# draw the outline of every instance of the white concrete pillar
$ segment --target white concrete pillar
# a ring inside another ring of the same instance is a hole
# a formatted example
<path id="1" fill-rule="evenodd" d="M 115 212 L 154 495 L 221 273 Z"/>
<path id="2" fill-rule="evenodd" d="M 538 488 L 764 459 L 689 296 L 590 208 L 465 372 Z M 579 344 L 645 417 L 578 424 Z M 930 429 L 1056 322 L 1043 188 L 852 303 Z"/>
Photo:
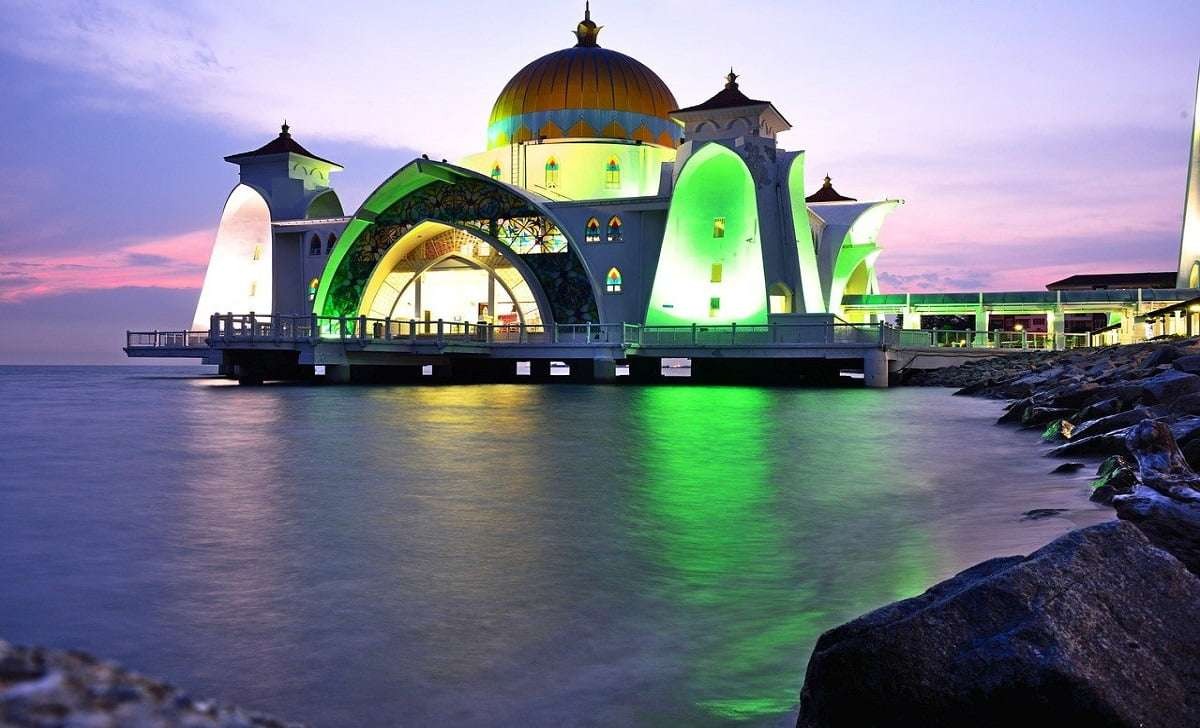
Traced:
<path id="1" fill-rule="evenodd" d="M 988 346 L 989 342 L 988 328 L 989 324 L 989 314 L 983 307 L 978 307 L 975 313 L 975 325 L 976 335 L 973 345 L 977 347 L 983 347 Z"/>
<path id="2" fill-rule="evenodd" d="M 867 388 L 887 388 L 889 384 L 887 352 L 881 348 L 868 350 L 863 360 L 864 383 Z"/>
<path id="3" fill-rule="evenodd" d="M 1048 338 L 1052 349 L 1057 350 L 1065 349 L 1065 315 L 1061 309 L 1047 311 L 1046 314 Z"/>
<path id="4" fill-rule="evenodd" d="M 917 330 L 921 329 L 921 314 L 920 314 L 909 309 L 905 309 L 903 317 L 903 328 L 907 330 Z"/>

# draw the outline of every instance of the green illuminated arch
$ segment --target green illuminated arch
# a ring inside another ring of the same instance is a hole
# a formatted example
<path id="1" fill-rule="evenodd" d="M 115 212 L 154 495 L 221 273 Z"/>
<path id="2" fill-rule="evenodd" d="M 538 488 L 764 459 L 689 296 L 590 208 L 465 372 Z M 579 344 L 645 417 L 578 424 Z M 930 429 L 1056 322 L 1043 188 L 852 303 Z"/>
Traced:
<path id="1" fill-rule="evenodd" d="M 693 323 L 727 324 L 732 323 L 759 324 L 767 322 L 767 297 L 754 180 L 744 161 L 731 150 L 717 143 L 710 143 L 700 149 L 684 165 L 675 187 L 646 317 L 647 325 L 681 325 Z"/>
<path id="2" fill-rule="evenodd" d="M 325 267 L 312 311 L 323 316 L 357 316 L 374 271 L 395 245 L 417 227 L 431 222 L 461 228 L 485 240 L 524 272 L 539 299 L 548 302 L 549 309 L 542 311 L 547 323 L 599 322 L 597 296 L 593 280 L 564 227 L 546 209 L 520 191 L 477 173 L 447 164 L 417 160 L 403 167 L 368 197 L 344 231 Z"/>

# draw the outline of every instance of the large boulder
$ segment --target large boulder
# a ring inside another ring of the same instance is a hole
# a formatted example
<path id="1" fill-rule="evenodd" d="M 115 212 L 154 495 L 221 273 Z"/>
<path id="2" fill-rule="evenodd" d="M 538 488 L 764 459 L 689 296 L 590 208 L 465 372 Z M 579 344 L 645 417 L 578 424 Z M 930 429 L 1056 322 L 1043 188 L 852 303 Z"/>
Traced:
<path id="1" fill-rule="evenodd" d="M 1188 354 L 1190 355 L 1180 357 L 1174 360 L 1172 364 L 1175 369 L 1188 373 L 1195 374 L 1200 374 L 1200 354 Z"/>
<path id="2" fill-rule="evenodd" d="M 1086 421 L 1098 419 L 1119 413 L 1123 406 L 1121 400 L 1116 397 L 1109 397 L 1100 400 L 1089 405 L 1080 410 L 1076 416 L 1077 421 L 1081 423 Z"/>
<path id="3" fill-rule="evenodd" d="M 1200 393 L 1191 393 L 1193 394 L 1184 395 L 1168 403 L 1169 412 L 1172 414 L 1189 415 L 1200 415 Z"/>
<path id="4" fill-rule="evenodd" d="M 1200 391 L 1200 376 L 1176 370 L 1171 369 L 1139 382 L 1143 393 L 1143 400 L 1151 404 L 1167 403 L 1176 398 L 1189 394 Z"/>
<path id="5" fill-rule="evenodd" d="M 1084 438 L 1096 435 L 1103 434 L 1126 428 L 1153 416 L 1150 410 L 1142 406 L 1134 409 L 1106 416 L 1092 420 L 1081 422 L 1073 429 L 1072 438 Z"/>
<path id="6" fill-rule="evenodd" d="M 1138 466 L 1138 479 L 1141 484 L 1166 496 L 1185 501 L 1200 501 L 1200 477 L 1191 469 L 1176 442 L 1175 425 L 1169 426 L 1164 422 L 1147 420 L 1129 429 L 1125 437 L 1126 450 L 1136 459 Z"/>
<path id="7" fill-rule="evenodd" d="M 1167 345 L 1157 349 L 1150 353 L 1140 364 L 1141 368 L 1146 369 L 1153 369 L 1163 365 L 1170 364 L 1181 357 L 1181 352 L 1174 346 Z"/>
<path id="8" fill-rule="evenodd" d="M 1166 496 L 1151 488 L 1139 485 L 1134 487 L 1132 493 L 1116 496 L 1111 500 L 1120 518 L 1136 525 L 1154 545 L 1167 551 L 1181 561 L 1192 573 L 1200 575 L 1200 501 L 1182 501 Z"/>
<path id="9" fill-rule="evenodd" d="M 882 608 L 821 635 L 810 660 L 802 692 L 798 726 L 922 725 L 929 726 L 1044 724 L 1048 719 L 1059 725 L 1156 726 L 1200 726 L 1200 621 L 1193 618 L 1200 600 L 1200 581 L 1173 556 L 1151 545 L 1137 528 L 1120 520 L 1069 533 L 1027 557 L 998 558 L 977 565 L 915 597 Z"/>

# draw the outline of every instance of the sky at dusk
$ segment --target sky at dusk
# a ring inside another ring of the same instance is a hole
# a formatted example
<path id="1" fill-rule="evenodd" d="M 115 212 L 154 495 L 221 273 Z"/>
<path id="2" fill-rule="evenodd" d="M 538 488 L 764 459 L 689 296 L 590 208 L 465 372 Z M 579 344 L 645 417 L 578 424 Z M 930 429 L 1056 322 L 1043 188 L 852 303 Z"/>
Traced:
<path id="1" fill-rule="evenodd" d="M 298 142 L 347 168 L 333 182 L 349 213 L 389 174 L 420 153 L 452 160 L 483 148 L 490 106 L 509 77 L 536 56 L 571 45 L 583 2 L 473 2 L 227 2 L 0 0 L 0 152 L 0 363 L 118 363 L 125 329 L 178 329 L 190 322 L 221 208 L 237 174 L 221 157 L 254 148 L 273 138 L 285 116 Z M 784 148 L 806 150 L 810 193 L 829 172 L 840 192 L 862 199 L 900 197 L 907 202 L 884 226 L 880 281 L 885 291 L 1031 290 L 1071 273 L 1174 269 L 1177 255 L 1200 42 L 1200 2 L 824 3 L 595 0 L 601 45 L 630 54 L 657 71 L 683 106 L 700 102 L 719 90 L 731 65 L 749 97 L 771 99 L 795 127 L 779 139 Z"/>

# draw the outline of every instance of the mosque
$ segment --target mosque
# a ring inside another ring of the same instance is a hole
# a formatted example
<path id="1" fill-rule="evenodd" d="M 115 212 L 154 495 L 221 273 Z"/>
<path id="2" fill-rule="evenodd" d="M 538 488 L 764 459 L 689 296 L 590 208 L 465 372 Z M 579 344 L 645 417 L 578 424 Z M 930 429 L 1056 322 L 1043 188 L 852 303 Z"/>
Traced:
<path id="1" fill-rule="evenodd" d="M 860 201 L 837 193 L 828 175 L 815 193 L 805 196 L 805 152 L 781 149 L 777 139 L 792 126 L 772 102 L 747 96 L 732 68 L 715 94 L 700 103 L 681 105 L 657 73 L 630 56 L 602 47 L 587 4 L 572 47 L 546 54 L 520 69 L 500 91 L 488 120 L 485 149 L 453 164 L 423 157 L 402 166 L 347 216 L 331 181 L 343 167 L 304 148 L 285 122 L 278 137 L 257 149 L 224 158 L 239 167 L 240 179 L 226 200 L 192 326 L 186 331 L 127 332 L 125 351 L 131 356 L 197 357 L 244 381 L 332 374 L 334 381 L 349 381 L 349 371 L 452 370 L 471 380 L 508 377 L 525 365 L 540 380 L 556 362 L 595 381 L 612 381 L 615 362 L 626 362 L 632 378 L 647 382 L 662 374 L 661 361 L 687 359 L 697 380 L 758 381 L 769 374 L 784 382 L 861 366 L 867 386 L 886 386 L 890 370 L 909 367 L 922 349 L 1063 348 L 1133 342 L 1150 337 L 1200 335 L 1200 123 L 1194 127 L 1177 271 L 1071 276 L 1038 292 L 882 293 L 876 276 L 881 225 L 902 200 Z M 928 353 L 938 367 L 950 360 Z M 1200 80 L 1195 113 L 1200 121 Z"/>
<path id="2" fill-rule="evenodd" d="M 844 297 L 876 293 L 880 226 L 901 200 L 858 201 L 836 193 L 828 176 L 817 193 L 805 197 L 805 153 L 781 149 L 776 138 L 792 126 L 774 103 L 747 96 L 732 69 L 715 95 L 697 104 L 681 105 L 657 73 L 632 57 L 599 45 L 600 30 L 587 8 L 575 31 L 576 45 L 542 56 L 521 69 L 499 92 L 487 126 L 487 148 L 454 164 L 422 158 L 406 164 L 378 187 L 352 216 L 346 217 L 331 178 L 343 167 L 304 149 L 285 123 L 278 137 L 258 149 L 225 158 L 240 169 L 240 180 L 226 201 L 192 328 L 207 331 L 213 313 L 224 312 L 548 326 L 558 324 L 751 325 L 815 314 L 857 316 L 842 309 Z"/>

